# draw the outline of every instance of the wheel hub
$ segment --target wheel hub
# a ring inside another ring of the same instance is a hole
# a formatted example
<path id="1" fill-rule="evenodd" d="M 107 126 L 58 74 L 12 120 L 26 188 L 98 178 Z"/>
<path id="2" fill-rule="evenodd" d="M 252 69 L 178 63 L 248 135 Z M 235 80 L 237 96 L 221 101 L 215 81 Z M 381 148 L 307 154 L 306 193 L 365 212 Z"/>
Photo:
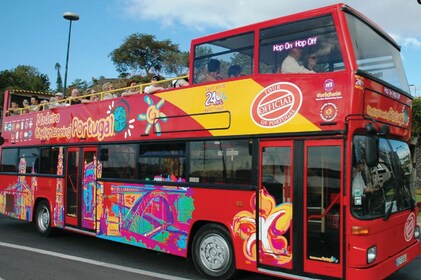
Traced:
<path id="1" fill-rule="evenodd" d="M 228 247 L 224 239 L 216 235 L 212 235 L 207 237 L 203 240 L 202 245 L 200 248 L 200 256 L 202 260 L 203 265 L 208 269 L 214 271 L 220 271 L 225 268 L 228 264 L 229 256 L 229 252 Z"/>

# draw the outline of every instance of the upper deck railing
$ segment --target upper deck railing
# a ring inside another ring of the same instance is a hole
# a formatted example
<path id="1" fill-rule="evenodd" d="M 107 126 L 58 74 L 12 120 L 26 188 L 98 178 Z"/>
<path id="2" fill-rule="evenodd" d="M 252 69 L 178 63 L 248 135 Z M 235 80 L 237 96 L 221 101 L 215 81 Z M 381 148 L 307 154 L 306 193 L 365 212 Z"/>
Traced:
<path id="1" fill-rule="evenodd" d="M 33 111 L 41 111 L 50 109 L 63 107 L 72 105 L 74 101 L 80 101 L 80 103 L 90 103 L 98 101 L 103 100 L 127 96 L 134 94 L 147 94 L 144 89 L 150 86 L 159 86 L 159 90 L 153 93 L 161 92 L 159 91 L 174 89 L 173 84 L 175 81 L 187 79 L 189 75 L 182 76 L 156 81 L 146 83 L 142 83 L 137 85 L 108 90 L 104 90 L 100 92 L 96 92 L 91 94 L 87 94 L 76 97 L 68 97 L 64 99 L 51 102 L 44 102 L 40 104 L 36 105 L 36 110 L 33 110 L 31 106 L 16 109 L 12 109 L 8 107 L 4 109 L 5 116 L 21 115 Z"/>

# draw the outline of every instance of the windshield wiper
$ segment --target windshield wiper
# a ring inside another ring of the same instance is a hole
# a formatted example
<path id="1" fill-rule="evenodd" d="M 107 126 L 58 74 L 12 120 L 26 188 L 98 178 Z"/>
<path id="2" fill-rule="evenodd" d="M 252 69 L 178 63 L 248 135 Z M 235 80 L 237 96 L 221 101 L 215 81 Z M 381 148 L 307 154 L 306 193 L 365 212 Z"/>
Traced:
<path id="1" fill-rule="evenodd" d="M 391 215 L 393 207 L 393 204 L 397 202 L 397 198 L 398 192 L 397 188 L 400 186 L 403 181 L 401 175 L 398 163 L 399 161 L 390 142 L 388 138 L 385 138 L 385 139 L 390 151 L 391 169 L 394 175 L 394 183 L 393 187 L 394 191 L 393 198 L 392 200 L 389 208 L 385 214 L 384 219 L 385 221 L 389 219 Z"/>
<path id="2" fill-rule="evenodd" d="M 416 204 L 415 200 L 412 195 L 411 192 L 410 188 L 408 184 L 404 184 L 404 189 L 406 189 L 406 191 L 403 195 L 405 200 L 408 202 L 409 202 L 411 212 L 413 212 L 415 208 L 415 204 Z"/>
<path id="3" fill-rule="evenodd" d="M 394 204 L 395 202 L 396 204 L 396 192 L 395 194 L 392 201 L 391 202 L 389 207 L 386 213 L 385 212 L 384 221 L 386 221 L 390 218 Z"/>

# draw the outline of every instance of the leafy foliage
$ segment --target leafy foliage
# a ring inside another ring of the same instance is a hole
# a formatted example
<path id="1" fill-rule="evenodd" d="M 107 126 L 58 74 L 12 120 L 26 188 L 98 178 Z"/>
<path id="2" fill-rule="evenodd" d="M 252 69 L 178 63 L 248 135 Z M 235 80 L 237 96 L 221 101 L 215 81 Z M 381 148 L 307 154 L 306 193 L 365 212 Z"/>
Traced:
<path id="1" fill-rule="evenodd" d="M 231 64 L 229 65 L 239 65 L 241 68 L 243 73 L 245 74 L 252 73 L 252 68 L 251 70 L 252 64 L 251 57 L 247 55 L 240 53 L 236 53 L 232 59 L 231 57 Z"/>
<path id="2" fill-rule="evenodd" d="M 421 135 L 421 98 L 419 97 L 413 99 L 412 114 L 413 112 L 412 119 L 412 132 L 414 136 L 418 136 Z"/>
<path id="3" fill-rule="evenodd" d="M 195 58 L 194 65 L 195 69 L 202 69 L 206 68 L 206 65 L 208 61 L 208 57 L 213 54 L 213 52 L 211 48 L 206 46 L 196 46 L 195 53 Z"/>
<path id="4" fill-rule="evenodd" d="M 136 33 L 129 36 L 120 47 L 112 51 L 109 55 L 115 66 L 118 72 L 126 74 L 130 71 L 132 75 L 135 74 L 141 74 L 146 73 L 147 77 L 153 72 L 158 72 L 162 69 L 171 69 L 165 65 L 167 55 L 180 52 L 177 44 L 174 44 L 169 40 L 158 41 L 154 35 Z"/>
<path id="5" fill-rule="evenodd" d="M 200 45 L 201 46 L 196 46 L 195 50 L 194 69 L 194 75 L 193 80 L 197 82 L 198 81 L 202 79 L 206 74 L 206 66 L 208 62 L 209 58 L 213 53 L 212 49 L 208 46 L 204 46 Z M 221 68 L 223 67 L 225 66 L 221 66 Z"/>
<path id="6" fill-rule="evenodd" d="M 34 66 L 18 65 L 15 69 L 11 70 L 5 70 L 0 72 L 0 90 L 4 91 L 6 89 L 21 89 L 37 91 L 48 91 L 50 84 L 47 74 L 41 74 Z"/>
<path id="7" fill-rule="evenodd" d="M 9 70 L 4 70 L 0 72 L 0 104 L 3 104 L 4 94 L 5 89 L 17 89 L 37 91 L 41 91 L 45 92 L 49 91 L 50 83 L 47 74 L 41 74 L 35 67 L 31 66 L 23 65 L 18 65 L 15 69 Z"/>
<path id="8" fill-rule="evenodd" d="M 189 52 L 168 52 L 164 58 L 163 65 L 163 69 L 166 74 L 175 74 L 176 76 L 180 76 L 186 73 L 189 66 Z"/>
<path id="9" fill-rule="evenodd" d="M 63 83 L 60 70 L 61 70 L 61 65 L 58 63 L 55 64 L 55 69 L 57 70 L 57 74 L 56 87 L 56 91 L 59 92 L 63 92 Z"/>
<path id="10" fill-rule="evenodd" d="M 72 84 L 69 85 L 69 89 L 71 89 L 75 88 L 79 89 L 79 92 L 83 92 L 84 91 L 88 88 L 88 84 L 87 81 L 80 79 L 75 79 Z M 71 92 L 71 90 L 68 91 Z"/>

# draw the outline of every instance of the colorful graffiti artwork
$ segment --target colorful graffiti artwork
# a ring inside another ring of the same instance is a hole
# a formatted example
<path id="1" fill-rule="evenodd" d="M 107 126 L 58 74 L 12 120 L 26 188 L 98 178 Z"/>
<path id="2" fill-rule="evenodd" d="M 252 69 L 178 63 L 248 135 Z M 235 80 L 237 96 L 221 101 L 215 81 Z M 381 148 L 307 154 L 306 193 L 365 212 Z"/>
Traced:
<path id="1" fill-rule="evenodd" d="M 292 203 L 284 203 L 276 205 L 274 198 L 264 188 L 260 190 L 260 199 L 259 221 L 261 229 L 259 233 L 260 237 L 260 244 L 259 253 L 273 258 L 273 264 L 280 265 L 289 263 L 292 259 L 292 254 L 288 239 L 285 235 L 290 228 L 292 217 Z M 248 260 L 254 262 L 258 259 L 256 255 L 258 251 L 257 244 L 259 244 L 256 238 L 257 228 L 255 220 L 256 215 L 255 211 L 251 211 L 244 210 L 236 214 L 233 220 L 233 230 L 236 236 L 243 240 L 243 253 Z M 251 209 L 256 209 L 256 195 L 253 195 L 250 201 Z"/>
<path id="2" fill-rule="evenodd" d="M 112 185 L 105 190 L 102 182 L 98 188 L 97 231 L 98 237 L 117 241 L 182 256 L 186 255 L 188 231 L 194 209 L 194 202 L 191 189 L 172 186 L 136 185 Z"/>
<path id="3" fill-rule="evenodd" d="M 57 178 L 56 181 L 56 195 L 54 208 L 53 213 L 53 222 L 55 227 L 58 227 L 63 228 L 64 226 L 64 198 L 63 187 L 64 183 L 63 182 L 63 178 Z M 57 175 L 61 176 L 62 174 L 63 176 L 63 147 L 60 147 L 59 150 L 57 168 Z"/>
<path id="4" fill-rule="evenodd" d="M 82 186 L 82 206 L 83 204 L 82 213 L 82 228 L 94 229 L 95 223 L 96 195 L 97 183 L 96 178 L 97 180 L 97 165 L 101 164 L 97 162 L 95 154 L 91 162 L 85 162 L 84 167 L 83 179 Z"/>
<path id="5" fill-rule="evenodd" d="M 0 207 L 1 213 L 4 213 L 9 216 L 23 220 L 30 221 L 32 220 L 33 210 L 32 206 L 34 202 L 34 192 L 37 187 L 37 179 L 34 175 L 31 180 L 31 185 L 27 184 L 26 176 L 20 175 L 15 183 L 10 185 L 4 190 L 0 194 Z M 25 174 L 27 167 L 26 161 L 24 156 L 20 158 L 18 169 L 20 174 Z M 35 173 L 34 167 L 32 167 L 32 173 Z"/>
<path id="6" fill-rule="evenodd" d="M 149 106 L 146 113 L 139 114 L 138 116 L 138 120 L 141 121 L 145 121 L 148 123 L 146 127 L 144 133 L 148 135 L 153 126 L 156 134 L 156 135 L 160 136 L 161 134 L 161 126 L 159 120 L 163 122 L 167 122 L 167 116 L 160 110 L 163 105 L 164 105 L 165 101 L 166 100 L 162 99 L 155 105 L 152 99 L 147 95 L 145 95 L 144 100 L 145 103 Z"/>
<path id="7" fill-rule="evenodd" d="M 129 103 L 125 100 L 121 100 L 116 103 L 113 100 L 111 103 L 108 107 L 109 109 L 106 114 L 113 115 L 114 117 L 114 131 L 116 134 L 124 132 L 124 138 L 127 139 L 127 138 L 132 136 L 131 130 L 134 129 L 134 124 L 135 120 L 134 118 L 130 119 L 128 119 L 128 118 L 130 114 L 130 107 Z"/>

